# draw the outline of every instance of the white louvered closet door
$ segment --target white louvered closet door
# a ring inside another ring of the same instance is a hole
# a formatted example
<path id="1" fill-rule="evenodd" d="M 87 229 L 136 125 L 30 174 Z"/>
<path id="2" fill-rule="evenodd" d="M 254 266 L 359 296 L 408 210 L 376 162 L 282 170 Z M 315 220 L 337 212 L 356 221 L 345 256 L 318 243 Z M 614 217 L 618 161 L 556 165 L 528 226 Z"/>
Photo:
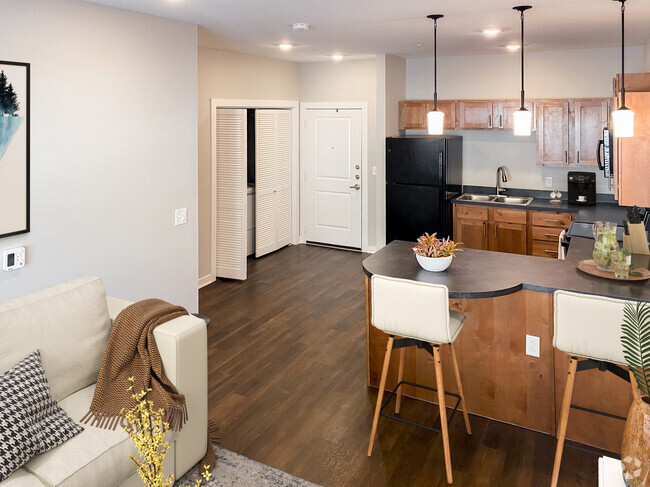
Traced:
<path id="1" fill-rule="evenodd" d="M 247 113 L 245 109 L 217 109 L 216 117 L 216 212 L 216 277 L 244 280 L 247 276 L 246 257 L 247 209 L 246 205 L 247 191 Z"/>
<path id="2" fill-rule="evenodd" d="M 278 249 L 291 243 L 291 221 L 292 217 L 291 182 L 291 110 L 256 110 L 255 118 L 256 122 L 256 179 L 255 224 L 256 257 L 262 256 Z"/>

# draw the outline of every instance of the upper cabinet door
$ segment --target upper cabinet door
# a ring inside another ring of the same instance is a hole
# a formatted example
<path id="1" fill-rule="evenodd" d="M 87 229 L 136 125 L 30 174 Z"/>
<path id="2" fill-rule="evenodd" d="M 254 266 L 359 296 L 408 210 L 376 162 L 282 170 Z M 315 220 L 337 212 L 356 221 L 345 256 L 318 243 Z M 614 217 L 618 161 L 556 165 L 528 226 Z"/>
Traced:
<path id="1" fill-rule="evenodd" d="M 569 105 L 568 101 L 559 100 L 537 101 L 535 107 L 537 119 L 537 165 L 564 165 L 568 164 L 569 151 L 569 140 L 568 136 L 569 128 Z"/>
<path id="2" fill-rule="evenodd" d="M 626 96 L 626 106 L 635 112 L 634 123 L 634 137 L 616 139 L 619 147 L 617 161 L 619 200 L 619 205 L 630 206 L 636 205 L 644 207 L 650 207 L 650 166 L 648 162 L 650 158 L 650 92 L 628 92 Z"/>
<path id="3" fill-rule="evenodd" d="M 455 101 L 438 100 L 438 109 L 444 113 L 443 125 L 443 129 L 448 130 L 452 130 L 456 129 L 456 109 L 457 105 Z M 428 111 L 433 110 L 433 102 L 429 102 Z"/>
<path id="4" fill-rule="evenodd" d="M 514 112 L 520 109 L 520 101 L 507 101 L 494 104 L 494 115 L 493 119 L 496 128 L 513 131 L 514 127 Z M 534 115 L 534 102 L 525 102 L 525 107 Z M 533 116 L 533 130 L 536 130 L 536 120 Z"/>
<path id="5" fill-rule="evenodd" d="M 608 101 L 576 101 L 572 103 L 574 126 L 574 146 L 572 155 L 576 164 L 583 166 L 590 166 L 597 167 L 597 159 L 598 141 L 603 137 L 603 129 L 607 126 L 608 118 Z"/>
<path id="6" fill-rule="evenodd" d="M 488 101 L 460 101 L 460 129 L 489 129 L 493 128 L 493 103 Z"/>
<path id="7" fill-rule="evenodd" d="M 408 100 L 399 102 L 399 128 L 403 129 L 427 130 L 427 123 L 428 101 Z"/>

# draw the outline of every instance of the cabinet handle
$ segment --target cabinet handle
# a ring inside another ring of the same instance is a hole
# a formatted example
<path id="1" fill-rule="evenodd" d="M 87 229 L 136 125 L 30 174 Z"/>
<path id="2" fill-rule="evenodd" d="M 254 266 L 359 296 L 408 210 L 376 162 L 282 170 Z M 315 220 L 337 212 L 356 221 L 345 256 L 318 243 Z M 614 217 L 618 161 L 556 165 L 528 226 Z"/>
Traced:
<path id="1" fill-rule="evenodd" d="M 497 225 L 494 225 L 494 237 L 497 238 Z"/>
<path id="2" fill-rule="evenodd" d="M 559 235 L 553 234 L 544 234 L 544 236 L 549 237 L 559 238 Z"/>
<path id="3" fill-rule="evenodd" d="M 499 128 L 503 128 L 503 115 L 500 115 L 499 124 Z"/>
<path id="4" fill-rule="evenodd" d="M 486 229 L 487 223 L 485 222 L 483 222 L 483 234 L 485 238 L 486 235 Z"/>
<path id="5" fill-rule="evenodd" d="M 558 254 L 558 251 L 550 250 L 544 250 L 545 253 L 556 254 Z"/>
<path id="6" fill-rule="evenodd" d="M 492 115 L 488 115 L 488 128 L 492 128 Z"/>
<path id="7" fill-rule="evenodd" d="M 576 154 L 576 163 L 580 164 L 580 151 L 578 150 Z"/>
<path id="8" fill-rule="evenodd" d="M 546 222 L 558 223 L 561 221 L 559 220 L 549 219 L 545 219 Z"/>
<path id="9" fill-rule="evenodd" d="M 565 163 L 569 164 L 568 163 L 568 151 L 565 151 Z"/>

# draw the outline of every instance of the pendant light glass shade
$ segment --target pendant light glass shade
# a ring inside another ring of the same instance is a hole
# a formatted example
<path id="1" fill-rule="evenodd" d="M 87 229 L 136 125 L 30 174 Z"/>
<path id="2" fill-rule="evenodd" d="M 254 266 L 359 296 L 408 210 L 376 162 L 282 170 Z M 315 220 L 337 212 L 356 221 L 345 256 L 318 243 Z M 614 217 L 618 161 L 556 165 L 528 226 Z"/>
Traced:
<path id="1" fill-rule="evenodd" d="M 427 117 L 428 134 L 433 135 L 443 135 L 444 119 L 444 113 L 439 110 L 435 110 L 428 112 Z"/>
<path id="2" fill-rule="evenodd" d="M 514 121 L 514 127 L 513 131 L 514 135 L 519 136 L 530 136 L 532 132 L 532 113 L 528 110 L 524 108 L 522 110 L 521 108 L 513 113 Z"/>
<path id="3" fill-rule="evenodd" d="M 612 117 L 615 137 L 619 138 L 624 137 L 634 137 L 634 112 L 626 107 L 622 107 L 612 112 Z"/>
<path id="4" fill-rule="evenodd" d="M 434 21 L 433 41 L 434 45 L 434 53 L 433 60 L 434 70 L 433 74 L 434 82 L 434 103 L 432 111 L 428 112 L 427 117 L 427 122 L 428 134 L 433 135 L 442 135 L 444 128 L 444 113 L 438 109 L 437 104 L 437 20 L 443 17 L 443 15 L 437 14 L 427 16 Z"/>
<path id="5" fill-rule="evenodd" d="M 625 137 L 634 137 L 634 112 L 625 106 L 625 23 L 624 19 L 625 7 L 625 0 L 618 0 L 621 4 L 621 64 L 622 68 L 621 73 L 621 106 L 612 113 L 612 117 L 614 132 L 614 136 L 618 138 Z"/>

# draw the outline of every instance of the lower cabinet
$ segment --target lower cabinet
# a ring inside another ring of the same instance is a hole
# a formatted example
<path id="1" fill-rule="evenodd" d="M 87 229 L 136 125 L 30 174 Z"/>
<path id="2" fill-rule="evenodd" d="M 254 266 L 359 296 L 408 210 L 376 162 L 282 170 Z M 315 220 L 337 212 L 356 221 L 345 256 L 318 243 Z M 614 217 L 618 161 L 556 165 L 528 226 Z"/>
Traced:
<path id="1" fill-rule="evenodd" d="M 523 210 L 504 208 L 489 208 L 485 206 L 473 205 L 458 205 L 454 206 L 454 240 L 463 243 L 465 248 L 494 251 L 554 258 L 558 258 L 558 239 L 561 231 L 569 226 L 574 217 L 572 213 L 551 212 L 532 210 Z"/>

